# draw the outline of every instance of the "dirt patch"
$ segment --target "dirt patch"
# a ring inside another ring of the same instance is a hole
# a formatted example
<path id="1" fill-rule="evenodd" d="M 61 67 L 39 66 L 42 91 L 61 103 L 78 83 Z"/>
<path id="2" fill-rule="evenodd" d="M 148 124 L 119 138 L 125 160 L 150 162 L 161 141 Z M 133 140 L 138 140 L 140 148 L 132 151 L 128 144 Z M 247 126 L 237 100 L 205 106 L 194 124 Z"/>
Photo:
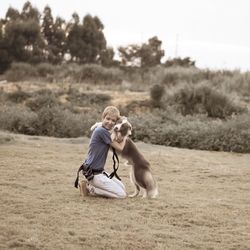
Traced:
<path id="1" fill-rule="evenodd" d="M 73 187 L 77 168 L 85 157 L 89 141 L 89 138 L 62 139 L 17 135 L 1 132 L 2 138 L 13 138 L 0 144 L 0 172 L 1 176 L 0 201 L 1 206 L 0 249 L 128 249 L 238 249 L 249 249 L 250 241 L 250 171 L 249 167 L 250 155 L 190 150 L 159 146 L 142 143 L 137 143 L 139 148 L 150 162 L 159 186 L 159 198 L 150 200 L 139 197 L 120 200 L 92 197 L 80 198 L 79 191 Z M 128 168 L 121 163 L 119 173 L 130 194 L 133 190 L 129 180 Z M 112 160 L 110 154 L 107 164 L 109 170 L 112 166 Z"/>

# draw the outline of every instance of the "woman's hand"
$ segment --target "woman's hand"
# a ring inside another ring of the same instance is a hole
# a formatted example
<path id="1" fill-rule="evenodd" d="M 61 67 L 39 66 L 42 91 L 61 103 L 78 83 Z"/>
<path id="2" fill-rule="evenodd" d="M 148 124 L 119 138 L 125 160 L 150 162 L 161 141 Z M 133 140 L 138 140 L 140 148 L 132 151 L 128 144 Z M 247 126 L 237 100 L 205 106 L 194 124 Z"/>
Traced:
<path id="1" fill-rule="evenodd" d="M 116 138 L 110 145 L 114 148 L 121 152 L 124 148 L 126 141 L 126 137 L 121 137 L 123 138 Z"/>

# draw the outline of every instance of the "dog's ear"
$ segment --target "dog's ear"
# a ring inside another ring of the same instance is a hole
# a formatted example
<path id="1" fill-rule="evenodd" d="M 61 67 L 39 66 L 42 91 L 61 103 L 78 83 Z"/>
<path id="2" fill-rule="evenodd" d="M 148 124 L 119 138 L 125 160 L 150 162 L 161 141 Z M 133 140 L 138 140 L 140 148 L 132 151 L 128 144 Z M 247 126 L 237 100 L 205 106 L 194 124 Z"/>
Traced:
<path id="1" fill-rule="evenodd" d="M 127 117 L 126 116 L 122 116 L 121 115 L 120 120 L 122 123 L 126 123 L 127 121 Z"/>
<path id="2" fill-rule="evenodd" d="M 130 134 L 132 130 L 132 126 L 130 122 L 128 120 L 129 130 L 130 128 Z"/>

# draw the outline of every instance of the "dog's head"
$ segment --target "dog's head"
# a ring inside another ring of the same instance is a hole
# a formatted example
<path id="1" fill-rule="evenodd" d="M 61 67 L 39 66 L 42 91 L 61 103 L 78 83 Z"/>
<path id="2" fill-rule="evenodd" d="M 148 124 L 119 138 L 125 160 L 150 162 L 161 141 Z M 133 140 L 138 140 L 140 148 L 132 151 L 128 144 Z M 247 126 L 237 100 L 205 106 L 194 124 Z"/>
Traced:
<path id="1" fill-rule="evenodd" d="M 127 121 L 127 117 L 124 116 L 120 118 L 117 122 L 113 129 L 114 133 L 115 131 L 116 137 L 120 139 L 130 135 L 132 134 L 132 126 L 128 120 Z"/>

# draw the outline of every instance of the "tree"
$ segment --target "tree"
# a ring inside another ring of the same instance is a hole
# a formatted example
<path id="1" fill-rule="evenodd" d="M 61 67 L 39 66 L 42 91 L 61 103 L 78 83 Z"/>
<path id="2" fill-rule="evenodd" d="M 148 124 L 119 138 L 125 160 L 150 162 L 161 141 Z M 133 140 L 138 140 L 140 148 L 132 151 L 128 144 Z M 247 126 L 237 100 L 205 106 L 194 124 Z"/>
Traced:
<path id="1" fill-rule="evenodd" d="M 19 11 L 11 7 L 9 7 L 6 13 L 6 17 L 5 15 L 6 21 L 13 21 L 17 20 L 21 18 Z"/>
<path id="2" fill-rule="evenodd" d="M 79 19 L 75 12 L 72 17 L 75 22 L 68 26 L 69 30 L 67 40 L 67 47 L 71 55 L 72 60 L 81 63 L 97 63 L 101 61 L 101 56 L 106 49 L 106 41 L 104 36 L 103 31 L 104 26 L 103 25 L 98 17 L 94 17 L 94 18 L 90 15 L 86 15 L 83 20 L 81 25 L 78 21 Z"/>
<path id="3" fill-rule="evenodd" d="M 9 45 L 9 53 L 13 60 L 17 61 L 34 62 L 39 62 L 42 60 L 43 42 L 40 31 L 40 26 L 39 21 L 40 15 L 37 9 L 32 7 L 31 2 L 26 2 L 23 7 L 23 9 L 20 15 L 15 11 L 14 12 L 12 8 L 8 10 L 7 14 L 7 21 L 5 27 L 5 38 Z"/>
<path id="4" fill-rule="evenodd" d="M 0 73 L 2 73 L 10 66 L 12 59 L 11 61 L 11 56 L 9 54 L 9 48 L 8 43 L 5 38 L 3 30 L 5 21 L 6 20 L 0 19 Z"/>
<path id="5" fill-rule="evenodd" d="M 54 24 L 54 35 L 52 51 L 56 58 L 56 63 L 61 62 L 62 62 L 63 59 L 66 51 L 66 37 L 65 30 L 66 24 L 65 20 L 59 17 L 57 17 Z"/>
<path id="6" fill-rule="evenodd" d="M 115 55 L 114 51 L 112 47 L 107 47 L 107 49 L 103 50 L 102 51 L 100 55 L 100 61 L 101 65 L 106 66 L 104 67 L 109 67 L 114 65 L 115 64 L 114 59 L 114 55 Z"/>
<path id="7" fill-rule="evenodd" d="M 85 44 L 87 49 L 85 55 L 85 62 L 91 63 L 95 63 L 99 61 L 102 51 L 106 49 L 106 41 L 103 32 L 104 27 L 99 18 L 98 17 L 94 17 L 94 18 L 90 15 L 86 15 L 83 20 L 82 38 Z"/>
<path id="8" fill-rule="evenodd" d="M 63 25 L 65 25 L 65 21 L 62 18 L 58 17 L 56 19 L 54 23 L 54 21 L 51 10 L 49 6 L 46 6 L 44 9 L 42 18 L 41 31 L 43 35 L 45 42 L 45 54 L 46 60 L 47 60 L 52 63 L 58 63 L 62 61 L 63 59 L 64 54 L 65 50 L 65 42 L 66 38 L 65 34 L 65 30 L 63 29 Z"/>
<path id="9" fill-rule="evenodd" d="M 46 44 L 51 44 L 53 40 L 54 32 L 53 27 L 54 23 L 51 11 L 51 8 L 47 5 L 44 9 L 42 18 L 41 31 L 43 35 L 46 42 Z"/>
<path id="10" fill-rule="evenodd" d="M 155 37 L 150 38 L 147 43 L 142 44 L 141 46 L 139 45 L 133 44 L 126 47 L 119 47 L 118 50 L 120 54 L 121 60 L 121 64 L 124 65 L 128 65 L 139 66 L 143 68 L 155 66 L 161 64 L 161 60 L 164 55 L 164 50 L 161 50 L 161 46 L 162 42 L 155 36 Z"/>
<path id="11" fill-rule="evenodd" d="M 155 66 L 161 64 L 161 60 L 164 55 L 164 50 L 161 50 L 161 46 L 162 42 L 156 36 L 154 37 L 153 37 L 148 40 L 148 44 L 143 44 L 141 48 L 140 54 L 141 58 L 141 67 L 150 67 Z"/>
<path id="12" fill-rule="evenodd" d="M 191 57 L 186 57 L 182 59 L 183 58 L 178 57 L 178 58 L 169 59 L 166 61 L 164 65 L 167 67 L 175 66 L 188 67 L 195 67 L 195 61 L 193 61 L 189 58 Z"/>
<path id="13" fill-rule="evenodd" d="M 71 60 L 74 61 L 79 62 L 80 60 L 79 52 L 84 48 L 84 44 L 81 38 L 81 26 L 79 23 L 79 17 L 77 13 L 73 13 L 72 16 L 72 20 L 67 26 L 66 33 L 67 31 L 68 35 L 66 41 L 66 45 L 67 49 L 71 56 Z"/>
<path id="14" fill-rule="evenodd" d="M 121 47 L 123 46 L 118 47 L 119 55 L 121 59 L 121 65 L 126 66 L 140 66 L 141 64 L 141 59 L 140 54 L 141 46 L 135 44 L 131 44 L 126 47 Z"/>
<path id="15" fill-rule="evenodd" d="M 28 1 L 24 4 L 21 14 L 21 19 L 23 20 L 27 20 L 32 19 L 36 22 L 39 23 L 40 19 L 40 14 L 38 10 L 32 6 L 32 4 Z"/>

